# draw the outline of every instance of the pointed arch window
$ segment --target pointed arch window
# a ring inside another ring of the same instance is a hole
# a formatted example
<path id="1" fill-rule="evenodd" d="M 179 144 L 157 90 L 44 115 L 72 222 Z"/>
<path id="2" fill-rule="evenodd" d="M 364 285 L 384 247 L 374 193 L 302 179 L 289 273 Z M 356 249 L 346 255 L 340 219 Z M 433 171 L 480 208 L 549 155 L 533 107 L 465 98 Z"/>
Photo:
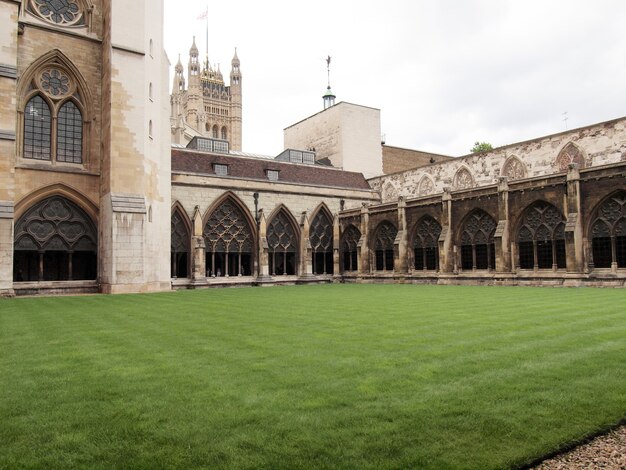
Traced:
<path id="1" fill-rule="evenodd" d="M 361 237 L 360 231 L 353 225 L 349 225 L 342 235 L 342 240 L 341 244 L 343 264 L 343 271 L 358 271 L 358 252 L 357 248 Z"/>
<path id="2" fill-rule="evenodd" d="M 216 125 L 214 125 L 212 129 L 212 137 L 216 139 L 218 138 L 218 126 Z"/>
<path id="3" fill-rule="evenodd" d="M 226 127 L 222 127 L 221 130 L 221 139 L 223 140 L 227 140 L 227 129 Z"/>
<path id="4" fill-rule="evenodd" d="M 15 226 L 14 241 L 14 278 L 15 282 L 30 281 L 95 280 L 97 275 L 97 230 L 89 216 L 76 204 L 60 196 L 54 196 L 43 200 L 26 211 L 18 220 Z"/>
<path id="5" fill-rule="evenodd" d="M 429 216 L 425 216 L 417 223 L 414 245 L 414 266 L 415 270 L 434 271 L 438 270 L 439 264 L 439 254 L 438 241 L 442 230 L 441 226 L 436 220 Z"/>
<path id="6" fill-rule="evenodd" d="M 173 212 L 171 219 L 171 276 L 174 278 L 185 278 L 189 277 L 190 255 L 190 232 L 182 215 L 178 209 Z"/>
<path id="7" fill-rule="evenodd" d="M 490 270 L 495 268 L 495 252 L 494 235 L 496 227 L 495 221 L 485 212 L 481 210 L 476 210 L 467 217 L 461 235 L 461 266 L 462 270 Z"/>
<path id="8" fill-rule="evenodd" d="M 34 15 L 50 23 L 61 26 L 67 26 L 80 27 L 86 25 L 86 18 L 84 6 L 82 2 L 78 0 L 28 0 L 26 3 L 28 11 Z"/>
<path id="9" fill-rule="evenodd" d="M 626 268 L 626 191 L 621 191 L 603 202 L 600 206 L 591 225 L 591 237 L 593 264 L 593 268 Z"/>
<path id="10" fill-rule="evenodd" d="M 286 214 L 281 211 L 270 221 L 267 230 L 267 236 L 269 256 L 269 270 L 272 275 L 292 275 L 296 274 L 297 258 L 296 259 L 297 247 L 297 239 L 295 231 Z"/>
<path id="11" fill-rule="evenodd" d="M 239 276 L 252 274 L 253 252 L 253 238 L 250 226 L 242 210 L 231 200 L 226 200 L 214 211 L 205 224 L 203 235 L 206 245 L 206 259 L 207 275 L 214 277 L 235 275 Z"/>
<path id="12" fill-rule="evenodd" d="M 40 95 L 36 95 L 27 102 L 24 114 L 24 158 L 28 158 L 40 160 L 51 160 L 51 138 L 52 120 L 50 108 L 45 100 Z"/>
<path id="13" fill-rule="evenodd" d="M 566 267 L 565 235 L 564 236 L 565 219 L 558 209 L 551 204 L 541 201 L 530 206 L 523 215 L 517 237 L 519 260 L 519 268 L 524 269 L 557 269 Z"/>
<path id="14" fill-rule="evenodd" d="M 585 168 L 585 159 L 583 154 L 579 147 L 570 141 L 559 153 L 556 160 L 556 166 L 559 171 L 567 171 L 570 164 L 574 163 L 577 164 L 580 169 Z"/>
<path id="15" fill-rule="evenodd" d="M 22 111 L 22 128 L 21 153 L 23 158 L 36 160 L 76 164 L 84 163 L 85 139 L 85 129 L 88 121 L 84 115 L 84 111 L 81 94 L 78 90 L 78 84 L 66 70 L 56 64 L 41 67 L 35 74 L 24 97 L 26 103 Z"/>
<path id="16" fill-rule="evenodd" d="M 333 224 L 331 219 L 323 210 L 319 210 L 317 214 L 314 218 L 310 226 L 309 239 L 312 251 L 312 266 L 313 274 L 333 274 Z"/>
<path id="17" fill-rule="evenodd" d="M 374 241 L 375 249 L 375 258 L 376 270 L 381 271 L 393 271 L 394 267 L 394 242 L 397 234 L 397 230 L 390 222 L 382 222 L 378 227 L 375 233 Z"/>

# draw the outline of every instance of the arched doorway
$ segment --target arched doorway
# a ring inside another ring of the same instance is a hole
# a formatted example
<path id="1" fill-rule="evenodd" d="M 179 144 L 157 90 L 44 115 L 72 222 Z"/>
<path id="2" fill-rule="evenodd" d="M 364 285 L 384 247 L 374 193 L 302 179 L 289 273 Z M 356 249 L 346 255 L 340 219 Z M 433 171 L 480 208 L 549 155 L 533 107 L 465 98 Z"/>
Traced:
<path id="1" fill-rule="evenodd" d="M 190 253 L 190 232 L 184 215 L 179 208 L 176 208 L 172 214 L 171 221 L 171 277 L 176 278 L 185 278 L 189 277 Z"/>

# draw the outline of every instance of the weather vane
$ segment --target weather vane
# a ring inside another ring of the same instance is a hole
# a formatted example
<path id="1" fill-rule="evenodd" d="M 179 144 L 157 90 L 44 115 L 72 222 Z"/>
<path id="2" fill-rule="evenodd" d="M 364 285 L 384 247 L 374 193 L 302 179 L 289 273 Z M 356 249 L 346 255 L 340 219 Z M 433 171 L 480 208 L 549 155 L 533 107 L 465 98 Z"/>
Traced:
<path id="1" fill-rule="evenodd" d="M 327 64 L 327 71 L 328 83 L 328 87 L 330 87 L 330 69 L 331 57 L 332 56 L 328 55 L 326 60 Z"/>

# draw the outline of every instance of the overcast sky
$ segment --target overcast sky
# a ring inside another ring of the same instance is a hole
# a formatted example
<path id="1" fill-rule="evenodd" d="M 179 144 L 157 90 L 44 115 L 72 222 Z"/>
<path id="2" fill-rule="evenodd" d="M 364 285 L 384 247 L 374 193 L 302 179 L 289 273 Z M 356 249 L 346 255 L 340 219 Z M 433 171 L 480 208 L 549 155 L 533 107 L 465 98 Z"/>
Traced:
<path id="1" fill-rule="evenodd" d="M 283 149 L 283 128 L 321 110 L 327 79 L 325 57 L 331 55 L 331 87 L 338 100 L 379 108 L 386 144 L 457 156 L 467 154 L 476 140 L 500 146 L 624 116 L 626 112 L 626 0 L 390 0 L 326 1 L 234 0 L 209 3 L 209 62 L 218 64 L 227 79 L 235 46 L 241 62 L 243 94 L 243 151 L 277 156 Z M 188 54 L 194 33 L 202 59 L 206 52 L 206 22 L 197 18 L 206 8 L 207 0 L 165 0 L 165 48 L 173 68 L 180 54 L 187 75 Z"/>

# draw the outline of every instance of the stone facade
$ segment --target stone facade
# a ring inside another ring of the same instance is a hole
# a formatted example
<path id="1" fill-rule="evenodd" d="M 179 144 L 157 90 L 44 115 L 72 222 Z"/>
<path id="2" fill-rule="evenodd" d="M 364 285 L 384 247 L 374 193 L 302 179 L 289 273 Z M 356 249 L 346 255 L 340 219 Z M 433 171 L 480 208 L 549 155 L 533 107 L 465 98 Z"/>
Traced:
<path id="1" fill-rule="evenodd" d="M 453 157 L 415 150 L 402 148 L 383 144 L 382 149 L 383 174 L 387 174 L 405 171 L 419 167 L 423 167 L 435 163 L 451 160 Z"/>
<path id="2" fill-rule="evenodd" d="M 369 177 L 382 174 L 383 158 L 381 145 L 380 110 L 344 102 L 339 103 L 284 129 L 284 147 L 289 148 L 315 151 L 317 160 L 328 161 L 332 166 L 349 171 L 358 171 Z"/>
<path id="3" fill-rule="evenodd" d="M 454 190 L 495 184 L 499 176 L 506 176 L 510 179 L 531 178 L 566 172 L 568 163 L 577 163 L 581 169 L 626 161 L 626 120 L 618 119 L 587 127 L 494 149 L 493 151 L 456 158 L 370 179 L 370 183 L 374 189 L 381 191 L 383 201 L 392 201 L 399 195 L 407 198 L 429 194 L 419 189 L 432 186 L 431 194 L 442 193 L 445 187 Z"/>
<path id="4" fill-rule="evenodd" d="M 0 51 L 0 201 L 0 290 L 6 294 L 75 291 L 131 292 L 170 288 L 169 262 L 161 253 L 169 243 L 170 186 L 169 179 L 168 61 L 163 49 L 163 2 L 123 2 L 115 0 L 71 0 L 66 10 L 54 3 L 2 0 L 0 4 L 0 29 L 3 39 Z M 150 211 L 152 222 L 145 220 L 145 216 L 114 209 L 112 201 L 117 195 L 131 195 Z M 32 210 L 44 211 L 22 232 L 16 235 L 14 228 Z M 86 223 L 95 225 L 98 239 L 91 253 L 83 231 Z M 139 223 L 128 224 L 128 217 L 143 218 Z M 135 27 L 139 17 L 143 27 Z M 143 226 L 152 223 L 153 230 Z"/>

